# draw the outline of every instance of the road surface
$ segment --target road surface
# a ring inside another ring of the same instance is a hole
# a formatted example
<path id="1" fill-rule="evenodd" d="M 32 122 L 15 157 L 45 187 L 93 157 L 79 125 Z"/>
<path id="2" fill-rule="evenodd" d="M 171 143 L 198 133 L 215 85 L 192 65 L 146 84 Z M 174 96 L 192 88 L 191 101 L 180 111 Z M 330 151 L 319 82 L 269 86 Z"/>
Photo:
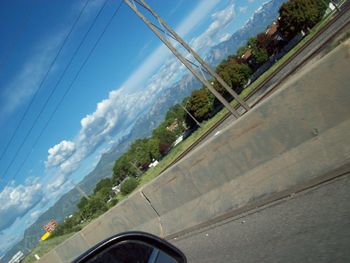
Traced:
<path id="1" fill-rule="evenodd" d="M 245 263 L 268 262 L 300 263 L 313 262 L 321 263 L 326 262 L 342 262 L 346 263 L 350 262 L 350 173 L 337 179 L 300 193 L 251 212 L 238 218 L 229 219 L 196 232 L 190 233 L 171 241 L 185 253 L 190 263 L 229 262 Z"/>

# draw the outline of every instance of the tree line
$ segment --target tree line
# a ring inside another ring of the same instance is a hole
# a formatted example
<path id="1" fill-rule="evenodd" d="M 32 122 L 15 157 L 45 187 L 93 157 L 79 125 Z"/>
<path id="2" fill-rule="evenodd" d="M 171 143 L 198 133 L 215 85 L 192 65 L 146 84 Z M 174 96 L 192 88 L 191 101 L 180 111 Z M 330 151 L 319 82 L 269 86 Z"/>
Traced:
<path id="1" fill-rule="evenodd" d="M 151 137 L 135 140 L 130 146 L 126 152 L 115 161 L 112 177 L 103 179 L 98 182 L 93 192 L 88 198 L 82 197 L 77 206 L 77 211 L 58 226 L 52 236 L 57 236 L 80 230 L 82 224 L 89 221 L 105 212 L 119 201 L 111 187 L 119 185 L 118 189 L 124 196 L 130 193 L 138 186 L 138 178 L 149 169 L 149 165 L 156 160 L 160 160 L 167 155 L 178 137 L 188 131 L 192 131 L 198 127 L 193 117 L 199 122 L 207 120 L 219 110 L 222 106 L 218 100 L 204 87 L 194 91 L 180 103 L 173 106 L 168 110 L 164 119 L 153 131 Z M 222 61 L 216 68 L 216 72 L 239 94 L 243 90 L 252 74 L 272 56 L 277 53 L 294 37 L 302 31 L 306 33 L 322 19 L 327 8 L 328 0 L 289 0 L 280 7 L 278 20 L 268 29 L 249 39 L 245 46 L 240 47 L 235 54 Z M 213 81 L 213 87 L 228 100 L 233 100 L 231 96 L 217 81 Z"/>

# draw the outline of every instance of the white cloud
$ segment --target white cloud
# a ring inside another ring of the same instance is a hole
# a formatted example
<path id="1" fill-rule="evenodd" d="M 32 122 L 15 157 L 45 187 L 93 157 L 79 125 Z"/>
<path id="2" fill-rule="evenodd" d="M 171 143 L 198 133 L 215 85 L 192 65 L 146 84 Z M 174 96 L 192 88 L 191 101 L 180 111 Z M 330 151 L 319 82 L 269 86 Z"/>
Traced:
<path id="1" fill-rule="evenodd" d="M 58 144 L 54 146 L 48 150 L 48 154 L 49 154 L 46 162 L 45 163 L 47 168 L 49 168 L 53 166 L 56 166 L 61 164 L 75 152 L 75 146 L 74 142 L 63 140 Z"/>
<path id="2" fill-rule="evenodd" d="M 243 6 L 239 7 L 239 12 L 244 14 L 245 13 L 247 12 L 248 8 L 247 6 Z"/>
<path id="3" fill-rule="evenodd" d="M 42 185 L 36 180 L 31 180 L 17 186 L 6 186 L 0 194 L 0 231 L 8 227 L 18 218 L 25 214 L 37 204 L 39 203 L 43 196 Z"/>
<path id="4" fill-rule="evenodd" d="M 178 34 L 183 37 L 188 34 L 191 30 L 193 30 L 195 26 L 199 24 L 207 15 L 220 1 L 221 0 L 213 0 L 209 1 L 201 1 L 197 7 L 181 22 L 179 26 L 175 29 Z"/>
<path id="5" fill-rule="evenodd" d="M 66 182 L 66 178 L 62 175 L 56 175 L 58 176 L 54 176 L 53 180 L 52 180 L 46 184 L 45 188 L 49 190 L 50 193 L 54 192 L 52 191 L 56 191 Z"/>
<path id="6" fill-rule="evenodd" d="M 30 217 L 34 219 L 38 218 L 41 213 L 41 211 L 39 210 L 35 210 L 37 211 L 34 211 L 30 213 Z"/>
<path id="7" fill-rule="evenodd" d="M 197 52 L 201 52 L 203 48 L 207 48 L 205 47 L 211 46 L 219 42 L 220 38 L 223 38 L 220 35 L 222 31 L 220 29 L 224 28 L 231 23 L 236 14 L 235 12 L 235 8 L 234 4 L 230 3 L 227 7 L 217 12 L 212 15 L 212 20 L 213 20 L 207 29 L 199 36 L 195 38 L 191 41 L 191 45 Z"/>
<path id="8" fill-rule="evenodd" d="M 231 34 L 229 33 L 225 33 L 227 34 L 223 34 L 220 39 L 220 42 L 227 41 L 231 36 Z"/>
<path id="9" fill-rule="evenodd" d="M 23 184 L 15 187 L 11 185 L 5 188 L 0 194 L 0 201 L 2 206 L 0 208 L 0 234 L 0 253 L 2 253 L 12 246 L 19 242 L 22 237 L 24 232 L 27 227 L 35 222 L 39 216 L 56 202 L 57 198 L 72 188 L 72 184 L 69 180 L 57 188 L 54 188 L 52 184 L 39 183 L 38 178 L 34 178 L 32 177 Z M 60 179 L 54 178 L 53 183 Z M 36 239 L 39 237 L 35 236 L 33 237 Z M 57 187 L 58 183 L 54 186 Z"/>

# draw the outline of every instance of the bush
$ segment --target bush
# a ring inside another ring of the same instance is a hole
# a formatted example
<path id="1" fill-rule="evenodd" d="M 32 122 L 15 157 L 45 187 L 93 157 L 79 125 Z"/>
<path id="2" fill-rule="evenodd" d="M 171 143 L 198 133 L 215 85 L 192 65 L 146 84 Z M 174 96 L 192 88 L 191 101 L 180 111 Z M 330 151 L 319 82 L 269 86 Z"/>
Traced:
<path id="1" fill-rule="evenodd" d="M 117 198 L 113 198 L 110 203 L 109 206 L 109 207 L 113 207 L 114 206 L 118 203 L 118 199 Z"/>
<path id="2" fill-rule="evenodd" d="M 122 183 L 120 190 L 124 195 L 126 195 L 132 192 L 138 185 L 138 180 L 135 178 L 131 177 L 127 179 Z"/>

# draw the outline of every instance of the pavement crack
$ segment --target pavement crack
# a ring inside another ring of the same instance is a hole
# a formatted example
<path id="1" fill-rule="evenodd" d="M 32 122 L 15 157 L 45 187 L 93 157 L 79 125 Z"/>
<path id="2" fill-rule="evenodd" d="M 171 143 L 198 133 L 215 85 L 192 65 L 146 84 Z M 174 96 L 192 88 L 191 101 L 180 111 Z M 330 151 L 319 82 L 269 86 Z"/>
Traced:
<path id="1" fill-rule="evenodd" d="M 152 206 L 152 202 L 150 200 L 142 190 L 140 192 L 141 194 L 149 204 L 157 216 L 158 222 L 159 223 L 160 235 L 162 237 L 164 237 L 164 231 L 160 215 L 153 205 Z"/>

